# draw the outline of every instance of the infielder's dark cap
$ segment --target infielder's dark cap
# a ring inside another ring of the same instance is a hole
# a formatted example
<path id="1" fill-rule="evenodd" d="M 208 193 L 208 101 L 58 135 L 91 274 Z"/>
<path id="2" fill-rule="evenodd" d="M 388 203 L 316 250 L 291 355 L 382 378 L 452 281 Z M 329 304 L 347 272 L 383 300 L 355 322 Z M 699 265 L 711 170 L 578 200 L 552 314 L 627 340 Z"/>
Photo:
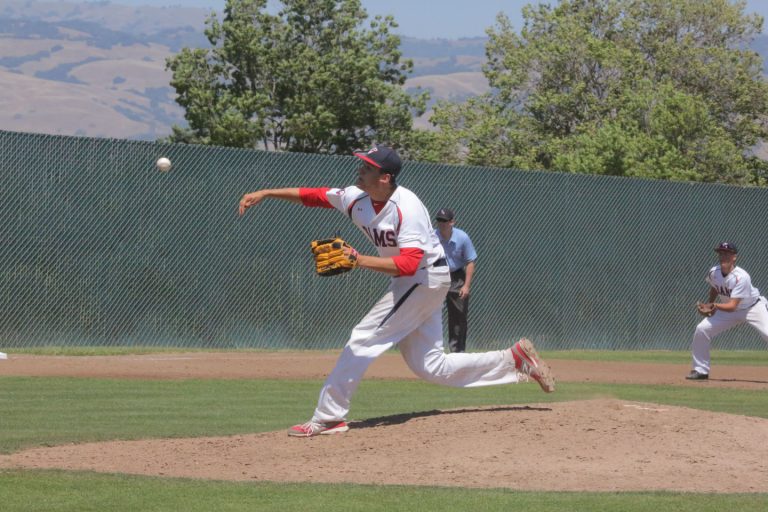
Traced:
<path id="1" fill-rule="evenodd" d="M 399 155 L 393 148 L 383 145 L 376 145 L 366 152 L 361 152 L 355 153 L 355 156 L 381 170 L 392 174 L 396 176 L 400 171 L 402 166 L 402 162 Z"/>
<path id="2" fill-rule="evenodd" d="M 727 242 L 721 242 L 715 249 L 716 252 L 725 252 L 732 253 L 736 254 L 738 251 L 736 247 L 733 243 Z"/>
<path id="3" fill-rule="evenodd" d="M 435 219 L 441 221 L 452 221 L 455 216 L 454 211 L 448 208 L 441 208 L 437 213 Z"/>

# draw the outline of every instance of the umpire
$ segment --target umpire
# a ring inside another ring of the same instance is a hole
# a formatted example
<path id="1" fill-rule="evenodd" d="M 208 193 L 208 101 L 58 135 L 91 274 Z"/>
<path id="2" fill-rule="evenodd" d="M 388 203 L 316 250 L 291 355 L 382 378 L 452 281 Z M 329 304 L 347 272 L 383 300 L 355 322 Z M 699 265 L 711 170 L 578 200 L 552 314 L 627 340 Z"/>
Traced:
<path id="1" fill-rule="evenodd" d="M 475 268 L 476 252 L 471 240 L 467 233 L 455 227 L 455 215 L 453 209 L 443 208 L 436 213 L 436 219 L 438 226 L 436 233 L 443 247 L 450 270 L 451 284 L 446 300 L 448 318 L 449 348 L 451 352 L 464 352 L 466 347 L 467 323 L 470 287 Z"/>

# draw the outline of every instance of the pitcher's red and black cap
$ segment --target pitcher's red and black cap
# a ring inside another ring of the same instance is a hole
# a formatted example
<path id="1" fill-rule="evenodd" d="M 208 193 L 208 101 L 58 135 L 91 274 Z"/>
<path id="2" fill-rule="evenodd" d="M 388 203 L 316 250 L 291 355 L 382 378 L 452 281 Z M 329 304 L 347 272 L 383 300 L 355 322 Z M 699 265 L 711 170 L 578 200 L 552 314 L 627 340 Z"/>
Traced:
<path id="1" fill-rule="evenodd" d="M 366 152 L 358 152 L 354 155 L 369 164 L 385 172 L 390 173 L 396 176 L 400 171 L 402 167 L 402 162 L 397 152 L 392 148 L 388 146 L 379 144 L 374 146 Z"/>

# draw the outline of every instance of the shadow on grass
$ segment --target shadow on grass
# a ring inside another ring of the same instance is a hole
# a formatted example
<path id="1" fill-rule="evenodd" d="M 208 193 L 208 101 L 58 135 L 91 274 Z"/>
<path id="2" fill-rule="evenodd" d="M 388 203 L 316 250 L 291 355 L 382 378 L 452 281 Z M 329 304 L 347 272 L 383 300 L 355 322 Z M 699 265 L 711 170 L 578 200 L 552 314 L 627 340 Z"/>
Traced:
<path id="1" fill-rule="evenodd" d="M 760 380 L 750 380 L 740 379 L 728 378 L 718 379 L 710 377 L 708 380 L 712 381 L 721 382 L 730 382 L 745 383 L 764 384 L 768 384 L 768 381 Z"/>
<path id="2" fill-rule="evenodd" d="M 519 406 L 499 406 L 501 407 L 477 408 L 467 408 L 443 411 L 444 410 L 437 410 L 421 411 L 371 418 L 364 420 L 350 422 L 349 427 L 357 429 L 372 428 L 382 426 L 388 426 L 402 424 L 413 419 L 441 415 L 466 414 L 479 412 L 483 413 L 492 412 L 527 411 L 539 411 L 544 412 L 553 410 L 551 408 L 541 407 Z"/>

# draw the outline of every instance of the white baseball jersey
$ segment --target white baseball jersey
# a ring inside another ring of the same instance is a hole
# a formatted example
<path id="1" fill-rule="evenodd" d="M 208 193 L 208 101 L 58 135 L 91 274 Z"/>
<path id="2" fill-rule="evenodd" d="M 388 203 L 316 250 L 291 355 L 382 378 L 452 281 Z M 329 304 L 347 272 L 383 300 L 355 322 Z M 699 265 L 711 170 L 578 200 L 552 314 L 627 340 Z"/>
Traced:
<path id="1" fill-rule="evenodd" d="M 709 285 L 717 290 L 718 295 L 727 299 L 736 298 L 741 299 L 737 309 L 747 309 L 751 307 L 760 296 L 759 290 L 752 285 L 750 276 L 745 270 L 737 266 L 726 276 L 723 276 L 720 265 L 716 265 L 710 269 L 705 280 Z"/>
<path id="2" fill-rule="evenodd" d="M 420 266 L 421 270 L 430 267 L 438 260 L 445 257 L 443 248 L 434 232 L 427 209 L 415 194 L 402 186 L 398 186 L 380 212 L 376 213 L 368 194 L 354 185 L 343 189 L 333 188 L 328 190 L 326 194 L 328 200 L 335 208 L 349 216 L 352 221 L 375 246 L 379 256 L 384 257 L 398 256 L 402 248 L 420 248 L 424 253 Z M 406 279 L 407 275 L 399 278 Z"/>

